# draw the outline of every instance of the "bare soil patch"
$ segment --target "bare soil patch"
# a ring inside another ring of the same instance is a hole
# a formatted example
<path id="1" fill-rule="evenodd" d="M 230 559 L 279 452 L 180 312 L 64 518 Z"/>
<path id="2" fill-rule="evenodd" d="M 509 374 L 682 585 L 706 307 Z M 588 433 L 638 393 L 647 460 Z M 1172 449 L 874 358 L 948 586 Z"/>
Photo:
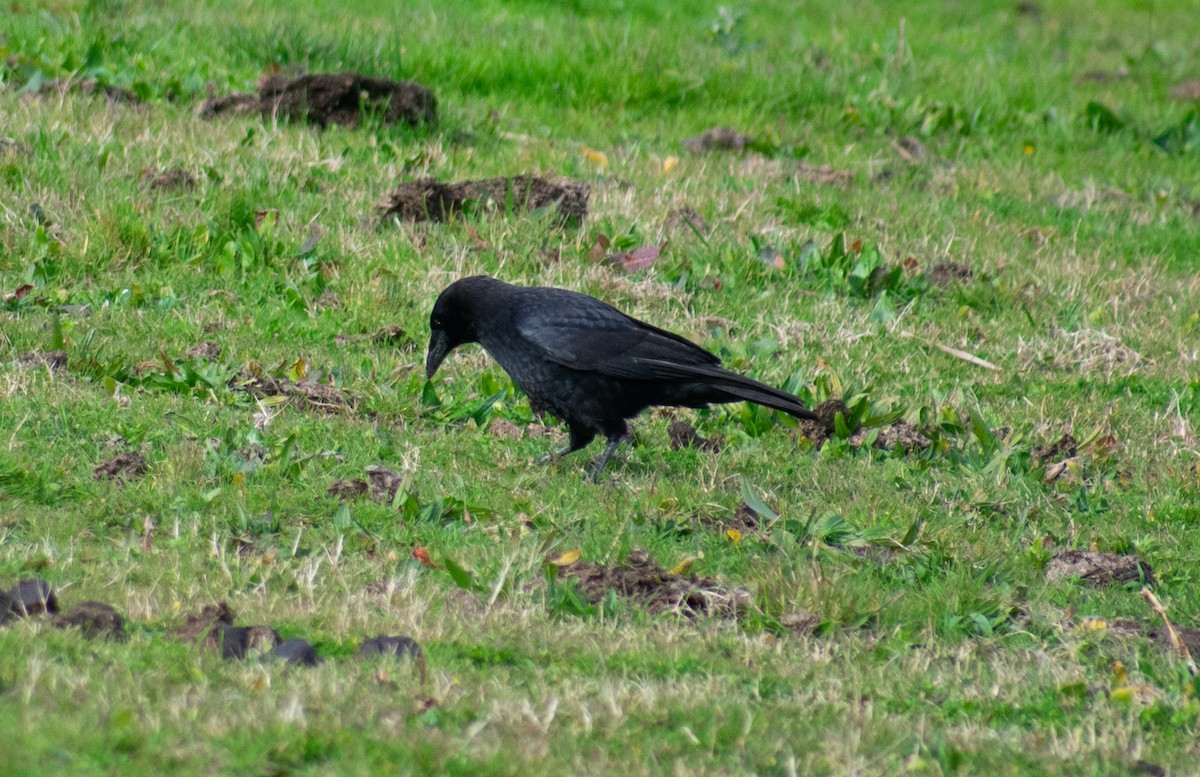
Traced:
<path id="1" fill-rule="evenodd" d="M 312 380 L 294 381 L 274 378 L 264 375 L 257 375 L 244 371 L 231 380 L 230 388 L 244 391 L 257 398 L 284 396 L 302 401 L 311 409 L 330 411 L 343 410 L 350 406 L 350 402 L 344 393 L 338 388 Z"/>
<path id="2" fill-rule="evenodd" d="M 158 170 L 149 169 L 142 174 L 142 182 L 151 189 L 160 190 L 176 190 L 183 189 L 190 190 L 195 189 L 198 184 L 198 180 L 191 172 L 179 167 L 172 167 Z"/>
<path id="3" fill-rule="evenodd" d="M 380 208 L 384 218 L 393 216 L 406 221 L 445 221 L 471 207 L 477 207 L 483 213 L 537 210 L 554 207 L 561 221 L 570 224 L 579 224 L 586 216 L 590 188 L 587 183 L 567 178 L 550 179 L 532 175 L 515 176 L 445 183 L 431 177 L 403 183 L 387 195 Z"/>
<path id="4" fill-rule="evenodd" d="M 124 626 L 124 619 L 116 609 L 107 604 L 94 601 L 86 601 L 77 604 L 66 612 L 56 615 L 51 621 L 51 625 L 57 628 L 78 628 L 86 638 L 104 637 L 122 641 L 127 637 Z"/>
<path id="5" fill-rule="evenodd" d="M 947 287 L 953 284 L 964 284 L 970 282 L 974 276 L 973 270 L 968 266 L 953 262 L 947 261 L 935 264 L 926 272 L 926 276 L 931 284 L 943 288 Z"/>
<path id="6" fill-rule="evenodd" d="M 756 143 L 754 138 L 727 127 L 717 127 L 705 131 L 695 136 L 684 139 L 681 143 L 686 149 L 695 153 L 702 153 L 712 151 L 742 151 Z"/>
<path id="7" fill-rule="evenodd" d="M 70 93 L 81 94 L 90 96 L 97 95 L 103 96 L 111 103 L 122 103 L 135 104 L 143 102 L 135 92 L 124 88 L 102 83 L 95 78 L 60 78 L 45 81 L 32 93 L 38 96 L 53 95 L 64 95 Z"/>
<path id="8" fill-rule="evenodd" d="M 1067 550 L 1055 554 L 1047 568 L 1045 576 L 1048 582 L 1056 582 L 1077 577 L 1096 587 L 1133 582 L 1142 582 L 1148 585 L 1154 585 L 1155 579 L 1150 565 L 1132 555 L 1123 555 L 1093 551 Z"/>
<path id="9" fill-rule="evenodd" d="M 137 452 L 125 452 L 117 455 L 96 466 L 93 470 L 93 477 L 97 480 L 112 480 L 122 485 L 129 481 L 142 476 L 148 471 L 148 464 L 144 456 Z"/>
<path id="10" fill-rule="evenodd" d="M 899 448 L 908 453 L 925 450 L 931 445 L 931 441 L 914 425 L 901 419 L 888 426 L 878 427 L 878 433 L 872 447 L 890 451 Z M 857 447 L 865 444 L 867 438 L 873 430 L 863 428 L 854 432 L 848 440 L 849 444 Z"/>
<path id="11" fill-rule="evenodd" d="M 795 176 L 800 179 L 820 185 L 829 186 L 848 187 L 854 183 L 854 174 L 850 171 L 837 169 L 827 165 L 818 165 L 805 162 L 797 162 L 795 169 Z"/>
<path id="12" fill-rule="evenodd" d="M 53 372 L 59 372 L 67 366 L 68 357 L 66 352 L 62 350 L 54 350 L 47 352 L 31 352 L 21 355 L 17 361 L 18 366 L 27 369 L 46 368 Z"/>
<path id="13" fill-rule="evenodd" d="M 747 589 L 726 586 L 715 579 L 672 574 L 653 561 L 645 551 L 634 549 L 623 563 L 608 566 L 587 562 L 579 562 L 562 570 L 563 579 L 578 579 L 580 592 L 593 604 L 599 604 L 610 590 L 641 605 L 651 612 L 676 612 L 688 615 L 711 615 L 730 616 L 750 606 L 754 599 Z"/>
<path id="14" fill-rule="evenodd" d="M 693 447 L 705 451 L 715 453 L 720 451 L 721 441 L 716 438 L 706 438 L 700 435 L 693 425 L 685 421 L 675 421 L 668 427 L 668 433 L 672 449 L 677 450 L 687 447 Z"/>
<path id="15" fill-rule="evenodd" d="M 322 127 L 334 124 L 357 127 L 364 114 L 375 114 L 386 125 L 402 122 L 412 125 L 436 123 L 437 117 L 436 98 L 430 89 L 411 81 L 396 81 L 348 72 L 303 74 L 298 76 L 275 75 L 265 78 L 259 85 L 257 94 L 235 93 L 206 100 L 198 106 L 197 113 L 201 118 L 258 113 L 267 116 L 276 115 L 295 120 L 302 120 Z"/>

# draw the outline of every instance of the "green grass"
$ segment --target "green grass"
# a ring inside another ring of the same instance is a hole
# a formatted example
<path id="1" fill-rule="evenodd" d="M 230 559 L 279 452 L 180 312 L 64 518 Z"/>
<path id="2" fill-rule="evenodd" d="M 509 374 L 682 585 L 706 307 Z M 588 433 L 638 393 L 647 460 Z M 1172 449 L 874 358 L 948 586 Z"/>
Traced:
<path id="1" fill-rule="evenodd" d="M 1182 775 L 1196 770 L 1200 700 L 1181 660 L 1154 643 L 1076 628 L 1084 617 L 1154 619 L 1136 588 L 1045 582 L 1045 564 L 1062 547 L 1135 553 L 1154 567 L 1158 593 L 1179 625 L 1200 626 L 1198 424 L 1200 107 L 1168 97 L 1174 83 L 1200 77 L 1200 21 L 1184 3 L 1045 1 L 1036 17 L 1008 2 L 847 4 L 598 2 L 277 4 L 45 0 L 6 6 L 1 29 L 0 239 L 0 586 L 36 575 L 55 585 L 63 602 L 106 600 L 129 617 L 127 643 L 92 642 L 31 619 L 0 628 L 0 772 L 7 774 L 983 774 L 1129 775 L 1140 758 Z M 503 372 L 476 348 L 456 353 L 426 388 L 421 353 L 432 300 L 452 278 L 475 272 L 583 290 L 707 345 L 733 366 L 813 400 L 852 394 L 925 427 L 935 445 L 915 455 L 806 444 L 790 421 L 741 405 L 677 414 L 726 444 L 718 454 L 669 447 L 669 413 L 647 413 L 598 486 L 582 483 L 589 453 L 538 465 L 554 437 L 494 437 L 491 420 L 535 421 Z M 208 93 L 250 89 L 265 72 L 303 68 L 415 79 L 436 91 L 442 120 L 433 128 L 313 128 L 257 118 L 199 121 L 192 110 Z M 618 563 L 634 548 L 752 592 L 755 606 L 735 619 L 672 617 L 615 599 L 587 614 L 545 591 L 545 560 L 577 548 L 587 562 Z M 429 174 L 447 180 L 525 173 L 576 176 L 592 186 L 589 218 L 575 231 L 536 215 L 411 226 L 378 222 L 375 206 L 396 183 Z M 242 622 L 312 639 L 327 662 L 314 671 L 222 660 L 169 637 L 184 612 L 227 599 Z M 355 401 L 334 413 L 256 401 L 227 382 L 251 364 L 271 375 L 331 380 Z M 326 487 L 378 463 L 407 476 L 402 508 L 326 497 Z M 407 665 L 361 665 L 350 657 L 366 635 L 408 633 L 427 649 L 429 686 Z M 135 107 L 77 94 L 28 95 L 39 82 L 74 75 L 133 90 L 145 102 Z M 695 155 L 680 140 L 721 124 L 758 136 L 764 153 Z M 669 243 L 655 267 L 629 276 L 591 255 L 600 234 L 625 247 Z M 1031 452 L 1069 432 L 1084 442 L 1074 472 L 1049 484 Z M 735 543 L 722 529 L 749 489 L 781 518 Z M 128 448 L 148 458 L 149 474 L 124 486 L 92 478 L 95 465 Z M 940 289 L 920 274 L 943 260 L 972 267 L 972 282 Z M 142 174 L 175 166 L 197 177 L 195 189 L 151 190 Z M 853 174 L 851 186 L 823 186 L 798 173 L 797 157 Z M 713 226 L 707 237 L 667 225 L 668 212 L 689 206 Z M 20 355 L 63 347 L 66 370 L 22 367 Z M 803 609 L 821 620 L 816 635 L 791 634 L 784 617 Z M 927 153 L 912 163 L 896 150 L 902 137 L 917 137 Z M 370 335 L 398 324 L 412 342 L 384 345 Z M 223 348 L 213 363 L 183 354 L 205 340 Z M 457 587 L 445 560 L 465 568 L 477 591 Z M 782 252 L 783 270 L 757 259 L 765 248 Z M 992 363 L 988 370 L 943 350 L 949 347 Z M 443 569 L 418 564 L 419 546 Z M 848 543 L 892 549 L 854 554 Z M 876 263 L 897 271 L 868 281 Z M 261 444 L 262 461 L 237 451 Z"/>

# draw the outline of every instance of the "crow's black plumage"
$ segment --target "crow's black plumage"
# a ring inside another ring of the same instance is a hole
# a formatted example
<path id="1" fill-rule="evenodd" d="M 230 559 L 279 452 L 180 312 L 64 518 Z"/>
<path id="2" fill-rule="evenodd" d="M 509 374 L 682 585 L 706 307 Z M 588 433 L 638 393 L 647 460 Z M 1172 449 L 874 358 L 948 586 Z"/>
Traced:
<path id="1" fill-rule="evenodd" d="M 819 420 L 796 396 L 721 368 L 719 357 L 678 335 L 634 319 L 598 299 L 569 290 L 544 287 L 517 287 L 486 276 L 472 276 L 452 283 L 440 295 L 430 316 L 431 336 L 425 364 L 430 379 L 451 350 L 466 343 L 480 343 L 538 408 L 566 422 L 570 431 L 569 445 L 557 453 L 568 453 L 585 447 L 600 433 L 608 439 L 608 444 L 591 471 L 594 480 L 628 432 L 626 421 L 650 406 L 667 405 L 699 408 L 714 404 L 746 400 L 805 419 Z"/>

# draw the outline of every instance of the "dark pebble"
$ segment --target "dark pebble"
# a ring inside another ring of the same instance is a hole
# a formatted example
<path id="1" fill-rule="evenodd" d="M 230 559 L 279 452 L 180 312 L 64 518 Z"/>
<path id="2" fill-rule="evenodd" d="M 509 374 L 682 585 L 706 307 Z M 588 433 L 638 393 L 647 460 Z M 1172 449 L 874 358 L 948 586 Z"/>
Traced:
<path id="1" fill-rule="evenodd" d="M 291 638 L 278 645 L 271 652 L 271 656 L 281 659 L 290 664 L 308 667 L 314 667 L 322 662 L 314 648 L 307 640 L 300 638 Z"/>
<path id="2" fill-rule="evenodd" d="M 404 657 L 417 659 L 423 656 L 423 651 L 420 645 L 413 639 L 403 636 L 386 636 L 382 635 L 364 640 L 356 656 L 363 659 L 381 655 Z"/>
<path id="3" fill-rule="evenodd" d="M 8 610 L 17 617 L 22 617 L 47 613 L 53 614 L 59 611 L 55 594 L 49 584 L 39 579 L 27 579 L 20 582 L 5 594 Z"/>

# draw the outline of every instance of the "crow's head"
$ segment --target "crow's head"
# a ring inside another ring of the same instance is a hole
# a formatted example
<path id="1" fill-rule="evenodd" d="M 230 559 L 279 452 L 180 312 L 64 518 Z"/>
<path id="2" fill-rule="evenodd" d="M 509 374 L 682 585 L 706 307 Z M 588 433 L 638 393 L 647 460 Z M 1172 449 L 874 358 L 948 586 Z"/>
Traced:
<path id="1" fill-rule="evenodd" d="M 455 282 L 442 291 L 434 305 L 430 318 L 430 338 L 426 360 L 427 377 L 432 378 L 447 355 L 458 346 L 479 341 L 477 330 L 477 319 L 480 303 L 485 300 L 488 291 L 487 286 L 500 283 L 486 276 L 472 276 Z"/>

